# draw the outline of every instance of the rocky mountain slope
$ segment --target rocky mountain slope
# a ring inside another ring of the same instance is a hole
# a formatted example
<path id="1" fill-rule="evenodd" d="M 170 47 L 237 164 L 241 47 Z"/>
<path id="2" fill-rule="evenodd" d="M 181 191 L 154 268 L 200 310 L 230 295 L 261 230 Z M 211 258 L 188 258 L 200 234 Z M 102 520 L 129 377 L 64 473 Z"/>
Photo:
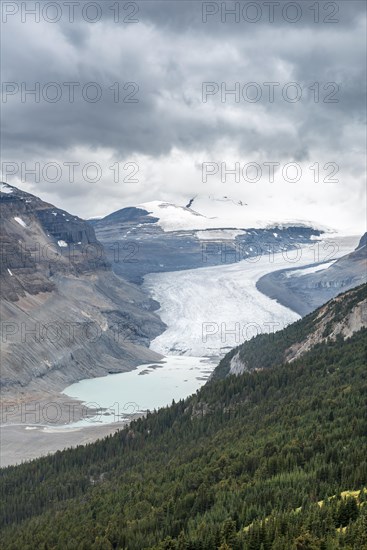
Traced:
<path id="1" fill-rule="evenodd" d="M 367 282 L 367 233 L 365 233 L 354 251 L 324 266 L 320 265 L 318 270 L 311 269 L 283 270 L 266 275 L 259 280 L 257 284 L 258 289 L 303 316 L 309 313 L 340 293 Z"/>
<path id="2" fill-rule="evenodd" d="M 223 358 L 213 373 L 213 378 L 222 378 L 231 374 L 241 374 L 246 371 L 261 370 L 286 362 L 291 362 L 300 358 L 307 352 L 319 345 L 329 341 L 348 338 L 354 333 L 367 326 L 367 284 L 363 284 L 338 296 L 326 304 L 297 322 L 292 324 L 282 331 L 273 333 L 260 335 L 235 348 Z"/>
<path id="3" fill-rule="evenodd" d="M 1 386 L 5 389 L 33 388 L 58 390 L 79 379 L 127 370 L 143 362 L 156 360 L 159 356 L 148 349 L 149 341 L 163 330 L 164 326 L 154 311 L 158 305 L 146 297 L 139 288 L 117 277 L 112 271 L 102 245 L 96 238 L 93 227 L 85 221 L 12 186 L 1 184 L 0 204 L 1 214 L 1 264 L 2 366 Z"/>

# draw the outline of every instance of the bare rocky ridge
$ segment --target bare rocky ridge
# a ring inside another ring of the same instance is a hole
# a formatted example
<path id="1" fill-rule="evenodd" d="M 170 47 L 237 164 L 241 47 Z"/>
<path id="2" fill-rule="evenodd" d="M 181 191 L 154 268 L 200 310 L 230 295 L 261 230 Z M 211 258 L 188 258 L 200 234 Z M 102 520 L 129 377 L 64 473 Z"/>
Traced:
<path id="1" fill-rule="evenodd" d="M 1 383 L 2 390 L 47 390 L 59 391 L 69 384 L 80 379 L 129 370 L 140 363 L 158 360 L 160 356 L 148 349 L 149 341 L 161 333 L 165 326 L 154 312 L 157 306 L 136 285 L 128 283 L 113 273 L 102 246 L 96 238 L 93 227 L 83 220 L 14 187 L 3 184 L 0 198 L 1 220 L 1 266 L 0 281 L 2 332 L 2 360 Z"/>

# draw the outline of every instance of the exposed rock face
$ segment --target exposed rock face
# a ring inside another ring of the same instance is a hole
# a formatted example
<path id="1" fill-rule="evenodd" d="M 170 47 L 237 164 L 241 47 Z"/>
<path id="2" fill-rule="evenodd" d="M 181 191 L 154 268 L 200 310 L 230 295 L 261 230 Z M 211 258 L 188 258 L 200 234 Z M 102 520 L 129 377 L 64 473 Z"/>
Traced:
<path id="1" fill-rule="evenodd" d="M 232 358 L 230 362 L 230 368 L 229 373 L 237 375 L 242 373 L 245 369 L 245 365 L 244 364 L 241 360 L 238 352 Z"/>
<path id="2" fill-rule="evenodd" d="M 361 238 L 359 243 L 355 250 L 358 250 L 362 248 L 367 246 L 367 231 Z"/>
<path id="3" fill-rule="evenodd" d="M 1 296 L 10 301 L 15 301 L 26 293 L 33 294 L 52 291 L 55 287 L 49 278 L 56 274 L 64 273 L 78 275 L 99 270 L 106 271 L 110 269 L 102 246 L 97 240 L 91 225 L 81 219 L 42 201 L 37 197 L 5 184 L 1 185 L 7 189 L 6 194 L 2 191 L 0 197 L 1 229 Z"/>
<path id="4" fill-rule="evenodd" d="M 354 333 L 367 326 L 367 299 L 362 300 L 343 311 L 344 294 L 336 298 L 320 309 L 315 322 L 315 328 L 303 341 L 290 347 L 286 352 L 286 360 L 291 362 L 297 359 L 318 344 L 324 342 L 328 339 L 334 340 L 340 335 L 343 339 L 351 337 Z M 341 308 L 339 313 L 339 307 Z"/>
<path id="5" fill-rule="evenodd" d="M 140 363 L 159 359 L 157 354 L 148 349 L 149 341 L 163 331 L 164 325 L 153 311 L 157 306 L 138 288 L 113 274 L 102 245 L 96 239 L 93 227 L 83 220 L 42 201 L 38 198 L 3 183 L 0 198 L 1 220 L 1 272 L 0 276 L 2 327 L 2 369 L 1 386 L 6 389 L 25 387 L 29 389 L 60 389 L 79 379 L 128 370 Z"/>

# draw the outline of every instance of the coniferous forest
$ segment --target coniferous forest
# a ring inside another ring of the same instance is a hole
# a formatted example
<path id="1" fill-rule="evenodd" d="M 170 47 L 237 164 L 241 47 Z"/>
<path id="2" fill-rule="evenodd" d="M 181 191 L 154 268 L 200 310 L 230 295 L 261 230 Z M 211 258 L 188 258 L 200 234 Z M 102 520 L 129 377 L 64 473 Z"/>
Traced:
<path id="1" fill-rule="evenodd" d="M 251 342 L 251 349 L 260 365 L 262 352 L 274 358 L 270 368 L 211 380 L 193 396 L 135 421 L 127 428 L 108 438 L 87 446 L 65 451 L 18 466 L 1 470 L 1 548 L 17 550 L 47 549 L 210 550 L 306 550 L 367 549 L 367 408 L 366 329 L 361 329 L 345 340 L 340 336 L 318 344 L 300 358 L 290 363 L 278 363 L 280 334 L 271 340 L 258 337 Z M 338 306 L 338 316 L 347 314 L 345 303 Z M 294 327 L 283 330 L 283 338 L 290 337 Z M 365 286 L 358 290 L 359 300 L 366 290 Z M 311 318 L 304 318 L 301 333 Z"/>

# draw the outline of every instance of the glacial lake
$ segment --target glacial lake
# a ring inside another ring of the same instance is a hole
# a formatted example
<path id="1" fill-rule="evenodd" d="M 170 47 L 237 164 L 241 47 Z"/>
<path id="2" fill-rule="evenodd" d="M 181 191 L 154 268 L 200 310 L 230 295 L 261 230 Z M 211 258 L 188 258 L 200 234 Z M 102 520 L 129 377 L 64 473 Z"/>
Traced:
<path id="1" fill-rule="evenodd" d="M 130 372 L 109 375 L 92 379 L 86 379 L 68 386 L 63 392 L 67 396 L 84 402 L 89 408 L 100 409 L 96 415 L 64 426 L 58 426 L 57 430 L 62 429 L 90 426 L 103 423 L 107 424 L 128 419 L 128 415 L 164 407 L 171 404 L 173 399 L 177 401 L 183 399 L 196 392 L 207 380 L 219 361 L 212 361 L 208 358 L 183 356 L 167 356 L 160 362 L 142 365 Z"/>

